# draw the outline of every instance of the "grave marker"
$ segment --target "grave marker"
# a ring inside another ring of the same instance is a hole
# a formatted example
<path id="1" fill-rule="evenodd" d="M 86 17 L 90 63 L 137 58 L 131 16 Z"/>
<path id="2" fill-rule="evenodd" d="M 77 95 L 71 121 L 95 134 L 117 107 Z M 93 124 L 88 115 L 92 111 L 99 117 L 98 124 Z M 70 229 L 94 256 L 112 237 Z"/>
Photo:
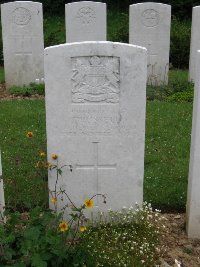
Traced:
<path id="1" fill-rule="evenodd" d="M 200 195 L 199 197 L 200 180 L 199 176 L 200 170 L 200 141 L 199 143 L 200 135 L 200 74 L 200 49 L 196 54 L 196 68 L 195 91 L 193 109 L 192 131 L 191 142 L 190 154 L 189 177 L 188 184 L 187 207 L 187 232 L 189 238 L 200 238 Z"/>
<path id="2" fill-rule="evenodd" d="M 43 32 L 43 22 L 42 5 L 43 4 L 29 1 L 18 1 L 2 4 L 1 7 L 2 33 L 3 39 L 3 49 L 4 59 L 5 77 L 7 89 L 13 85 L 18 85 L 20 86 L 27 85 L 33 82 L 37 79 L 42 79 L 44 76 L 44 72 L 43 53 L 44 49 Z"/>
<path id="3" fill-rule="evenodd" d="M 147 62 L 146 49 L 141 47 L 126 44 L 107 42 L 85 42 L 60 45 L 45 49 L 45 73 L 46 103 L 47 142 L 49 161 L 52 162 L 51 153 L 59 154 L 59 165 L 72 165 L 72 173 L 66 167 L 63 172 L 58 182 L 58 186 L 65 190 L 77 206 L 82 205 L 85 199 L 91 197 L 95 194 L 105 194 L 107 198 L 107 204 L 102 204 L 102 198 L 98 197 L 95 201 L 96 208 L 106 212 L 108 208 L 116 210 L 133 205 L 137 202 L 141 205 L 143 198 L 144 147 L 145 130 L 146 78 L 146 66 Z M 56 176 L 54 171 L 49 171 L 49 190 L 54 190 Z M 58 200 L 60 210 L 64 202 Z"/>
<path id="4" fill-rule="evenodd" d="M 94 41 L 106 41 L 106 3 L 87 1 L 81 1 L 79 2 L 75 2 L 66 4 L 65 7 L 66 34 L 66 42 Z"/>
<path id="5" fill-rule="evenodd" d="M 171 10 L 171 6 L 159 3 L 141 3 L 137 4 L 130 5 L 129 16 L 129 43 L 142 46 L 147 48 L 148 52 L 148 79 L 147 81 L 149 85 L 160 85 L 169 83 L 168 82 L 169 58 L 170 38 Z"/>
<path id="6" fill-rule="evenodd" d="M 199 29 L 200 19 L 200 6 L 195 6 L 197 7 L 193 7 L 192 16 L 192 23 L 191 34 L 190 53 L 189 72 L 189 80 L 194 82 L 195 80 L 195 70 L 196 54 L 198 49 L 199 51 L 200 47 L 200 33 Z"/>

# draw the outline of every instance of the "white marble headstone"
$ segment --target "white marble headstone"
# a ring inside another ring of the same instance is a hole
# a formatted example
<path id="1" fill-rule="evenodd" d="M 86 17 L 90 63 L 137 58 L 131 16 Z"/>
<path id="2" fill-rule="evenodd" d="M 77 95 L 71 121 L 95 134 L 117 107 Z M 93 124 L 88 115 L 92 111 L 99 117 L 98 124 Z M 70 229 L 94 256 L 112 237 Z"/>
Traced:
<path id="1" fill-rule="evenodd" d="M 148 81 L 147 81 L 149 85 L 160 85 L 168 83 L 169 57 L 170 43 L 170 36 L 171 14 L 171 6 L 169 5 L 158 3 L 142 3 L 134 4 L 130 6 L 129 15 L 129 43 L 142 46 L 147 48 L 148 52 Z"/>
<path id="2" fill-rule="evenodd" d="M 1 150 L 0 152 L 0 224 L 1 222 L 3 217 L 3 213 L 5 205 L 4 192 L 3 182 L 2 173 L 2 169 L 1 154 Z"/>
<path id="3" fill-rule="evenodd" d="M 43 55 L 44 51 L 43 30 L 43 20 L 42 5 L 43 4 L 29 1 L 19 1 L 15 2 L 12 2 L 1 5 L 2 34 L 3 36 L 3 48 L 4 60 L 5 76 L 6 84 L 8 88 L 13 85 L 27 85 L 33 82 L 37 79 L 40 79 L 44 77 L 44 70 Z"/>
<path id="4" fill-rule="evenodd" d="M 105 194 L 107 198 L 107 204 L 102 204 L 102 198 L 95 199 L 95 208 L 105 212 L 108 208 L 116 210 L 133 205 L 137 202 L 141 205 L 143 198 L 144 147 L 145 136 L 146 74 L 147 57 L 145 48 L 121 43 L 103 42 L 81 42 L 50 47 L 45 49 L 45 72 L 47 140 L 47 144 L 49 161 L 52 162 L 51 153 L 59 154 L 59 165 L 72 165 L 72 172 L 64 168 L 62 176 L 57 185 L 67 192 L 76 205 L 83 205 L 85 199 L 91 197 L 95 194 Z M 53 191 L 56 177 L 54 172 L 49 172 L 49 187 Z M 60 209 L 64 202 L 59 201 Z"/>
<path id="5" fill-rule="evenodd" d="M 192 132 L 191 143 L 190 154 L 189 177 L 188 185 L 187 206 L 187 230 L 189 238 L 200 238 L 200 195 L 199 191 L 200 187 L 200 49 L 196 54 L 196 68 L 195 89 L 193 109 Z"/>
<path id="6" fill-rule="evenodd" d="M 192 18 L 192 25 L 191 34 L 190 53 L 189 72 L 189 80 L 194 82 L 195 80 L 195 70 L 196 54 L 198 49 L 199 51 L 200 47 L 200 33 L 199 29 L 200 21 L 200 6 L 195 6 L 197 7 L 193 7 Z"/>
<path id="7" fill-rule="evenodd" d="M 81 1 L 77 2 L 70 3 L 65 5 L 65 11 L 66 33 L 66 42 L 94 41 L 106 41 L 106 35 L 107 35 L 106 31 L 107 27 L 106 10 L 106 3 L 87 1 Z"/>

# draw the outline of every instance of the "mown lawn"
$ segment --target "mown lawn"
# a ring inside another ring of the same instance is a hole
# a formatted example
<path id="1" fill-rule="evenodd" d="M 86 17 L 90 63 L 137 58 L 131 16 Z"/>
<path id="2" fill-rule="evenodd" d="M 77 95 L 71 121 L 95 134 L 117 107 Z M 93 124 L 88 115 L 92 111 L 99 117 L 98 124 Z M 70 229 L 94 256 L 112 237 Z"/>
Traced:
<path id="1" fill-rule="evenodd" d="M 148 101 L 147 104 L 145 166 L 144 197 L 145 200 L 152 203 L 154 207 L 165 210 L 184 211 L 186 200 L 190 139 L 192 112 L 192 103 L 171 103 L 155 101 Z M 0 141 L 2 153 L 3 168 L 3 172 L 6 188 L 6 199 L 8 206 L 20 209 L 26 209 L 43 202 L 48 200 L 46 186 L 47 175 L 46 171 L 38 172 L 35 166 L 39 159 L 39 151 L 46 151 L 45 116 L 44 100 L 14 100 L 12 101 L 0 101 Z M 30 140 L 26 138 L 26 131 L 33 131 L 34 137 Z"/>

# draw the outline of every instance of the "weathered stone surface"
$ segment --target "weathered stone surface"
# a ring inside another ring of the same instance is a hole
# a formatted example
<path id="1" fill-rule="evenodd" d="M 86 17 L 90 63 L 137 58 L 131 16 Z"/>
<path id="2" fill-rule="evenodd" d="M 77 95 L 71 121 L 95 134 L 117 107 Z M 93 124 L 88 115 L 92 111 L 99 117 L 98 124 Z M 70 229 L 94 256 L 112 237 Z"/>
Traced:
<path id="1" fill-rule="evenodd" d="M 196 66 L 195 91 L 193 109 L 192 131 L 191 144 L 190 154 L 189 177 L 188 185 L 187 206 L 187 232 L 189 238 L 200 238 L 200 196 L 199 192 L 200 184 L 200 176 L 199 178 L 200 170 L 200 113 L 200 49 L 196 54 Z"/>
<path id="2" fill-rule="evenodd" d="M 70 3 L 65 5 L 65 10 L 66 32 L 66 42 L 70 42 L 91 41 L 106 41 L 106 28 L 107 30 L 106 21 L 106 4 L 104 3 L 88 1 L 81 1 L 77 2 Z"/>
<path id="3" fill-rule="evenodd" d="M 1 155 L 1 150 L 0 152 L 0 224 L 2 221 L 3 217 L 3 213 L 2 213 L 4 209 L 5 205 L 4 192 L 3 182 L 2 175 L 2 170 Z"/>
<path id="4" fill-rule="evenodd" d="M 168 82 L 169 59 L 170 39 L 171 12 L 171 6 L 159 3 L 138 3 L 130 6 L 129 19 L 129 43 L 142 46 L 147 48 L 148 52 L 148 84 L 153 85 L 167 84 Z"/>
<path id="5" fill-rule="evenodd" d="M 8 88 L 13 85 L 20 85 L 20 86 L 29 84 L 37 79 L 40 79 L 44 77 L 44 71 L 43 54 L 44 50 L 43 31 L 43 22 L 42 5 L 43 4 L 29 1 L 19 1 L 15 2 L 12 2 L 1 5 L 1 13 L 2 27 L 3 43 L 4 63 L 6 84 Z"/>
<path id="6" fill-rule="evenodd" d="M 104 205 L 101 197 L 95 199 L 95 209 L 105 211 L 109 208 L 115 210 L 133 205 L 137 202 L 141 205 L 143 198 L 144 147 L 145 132 L 146 76 L 146 66 L 147 62 L 146 49 L 132 45 L 108 42 L 84 42 L 56 46 L 45 49 L 45 70 L 47 143 L 49 159 L 52 163 L 51 154 L 55 153 L 59 155 L 59 165 L 72 165 L 72 173 L 65 167 L 57 185 L 67 192 L 76 205 L 83 205 L 84 200 L 96 194 L 105 194 L 108 202 Z M 55 172 L 51 171 L 49 175 L 49 187 L 53 191 L 56 178 Z M 62 201 L 58 201 L 60 210 L 64 205 Z"/>
<path id="7" fill-rule="evenodd" d="M 200 48 L 200 33 L 199 29 L 200 19 L 200 6 L 195 6 L 197 7 L 193 7 L 192 18 L 192 23 L 191 36 L 190 53 L 189 72 L 189 80 L 194 82 L 195 80 L 195 65 L 197 49 L 198 51 Z"/>

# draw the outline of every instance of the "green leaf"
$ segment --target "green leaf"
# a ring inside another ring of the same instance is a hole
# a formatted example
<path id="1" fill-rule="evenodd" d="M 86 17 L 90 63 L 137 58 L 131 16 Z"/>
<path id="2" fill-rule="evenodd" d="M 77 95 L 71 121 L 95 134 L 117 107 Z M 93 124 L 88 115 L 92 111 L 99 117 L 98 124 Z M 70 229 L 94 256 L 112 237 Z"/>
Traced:
<path id="1" fill-rule="evenodd" d="M 24 237 L 27 239 L 32 240 L 36 240 L 38 239 L 40 235 L 40 231 L 38 227 L 31 227 L 33 228 L 26 229 L 24 233 Z"/>
<path id="2" fill-rule="evenodd" d="M 32 266 L 35 267 L 47 267 L 47 262 L 43 260 L 39 254 L 34 254 L 32 257 Z"/>

